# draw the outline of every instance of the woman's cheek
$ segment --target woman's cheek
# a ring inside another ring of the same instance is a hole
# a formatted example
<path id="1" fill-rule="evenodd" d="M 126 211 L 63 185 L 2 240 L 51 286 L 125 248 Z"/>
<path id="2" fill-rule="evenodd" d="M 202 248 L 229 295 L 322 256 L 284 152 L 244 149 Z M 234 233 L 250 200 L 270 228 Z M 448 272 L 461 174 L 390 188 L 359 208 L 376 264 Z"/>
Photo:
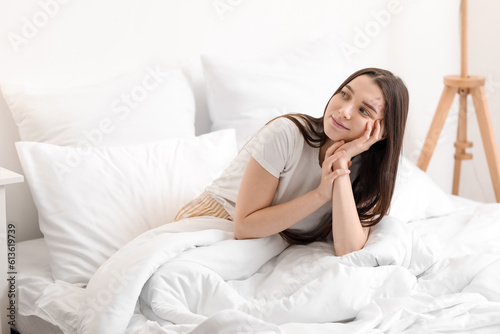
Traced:
<path id="1" fill-rule="evenodd" d="M 366 128 L 366 124 L 362 125 L 364 126 L 359 126 L 354 132 L 353 130 L 352 136 L 353 138 L 351 140 L 359 138 L 363 135 Z"/>

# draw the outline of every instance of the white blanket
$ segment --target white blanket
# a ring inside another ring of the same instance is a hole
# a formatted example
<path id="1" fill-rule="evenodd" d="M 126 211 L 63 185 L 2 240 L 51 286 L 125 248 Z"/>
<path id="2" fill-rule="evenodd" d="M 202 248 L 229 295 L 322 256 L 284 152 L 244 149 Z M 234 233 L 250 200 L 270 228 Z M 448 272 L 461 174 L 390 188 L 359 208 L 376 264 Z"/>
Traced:
<path id="1" fill-rule="evenodd" d="M 417 276 L 437 261 L 437 243 L 433 239 L 425 240 L 418 237 L 409 226 L 387 216 L 372 232 L 365 249 L 342 257 L 334 257 L 331 244 L 318 242 L 305 246 L 288 246 L 279 236 L 250 240 L 233 240 L 232 223 L 216 218 L 199 218 L 165 225 L 142 235 L 125 246 L 103 265 L 94 275 L 86 288 L 84 300 L 79 310 L 78 333 L 227 333 L 259 332 L 280 333 L 297 331 L 304 334 L 305 327 L 317 334 L 322 324 L 339 326 L 349 332 L 349 326 L 341 323 L 331 324 L 354 319 L 374 301 L 409 298 L 414 293 Z M 373 328 L 373 318 L 367 326 Z"/>
<path id="2" fill-rule="evenodd" d="M 242 241 L 233 240 L 231 223 L 216 219 L 205 219 L 169 224 L 138 237 L 115 255 L 95 273 L 88 288 L 51 280 L 47 265 L 43 266 L 44 274 L 29 284 L 20 277 L 21 315 L 28 316 L 34 315 L 59 326 L 65 333 L 190 333 L 194 334 L 253 333 L 319 334 L 328 333 L 500 333 L 500 204 L 469 206 L 451 215 L 405 224 L 387 218 L 374 229 L 364 249 L 340 258 L 332 256 L 331 245 L 324 243 L 287 247 L 279 237 Z M 26 298 L 31 290 L 38 291 L 31 299 Z"/>

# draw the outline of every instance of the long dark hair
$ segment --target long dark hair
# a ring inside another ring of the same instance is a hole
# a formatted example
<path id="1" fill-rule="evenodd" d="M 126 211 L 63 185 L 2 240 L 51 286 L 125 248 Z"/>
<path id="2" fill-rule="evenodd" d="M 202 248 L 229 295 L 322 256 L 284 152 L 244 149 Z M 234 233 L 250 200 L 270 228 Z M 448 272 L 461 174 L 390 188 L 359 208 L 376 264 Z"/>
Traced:
<path id="1" fill-rule="evenodd" d="M 353 183 L 353 192 L 358 215 L 362 226 L 367 227 L 376 225 L 388 212 L 393 195 L 409 105 L 409 98 L 408 91 L 402 80 L 389 71 L 376 68 L 365 68 L 354 73 L 342 83 L 333 95 L 337 94 L 350 82 L 357 77 L 363 75 L 369 76 L 381 89 L 385 99 L 384 119 L 385 127 L 385 138 L 371 146 L 369 150 L 362 153 L 357 158 L 359 165 L 359 172 Z M 327 142 L 328 138 L 324 131 L 323 123 L 324 117 L 317 118 L 304 114 L 289 114 L 281 116 L 293 121 L 309 145 L 318 148 Z M 315 229 L 306 233 L 297 233 L 286 230 L 279 233 L 288 242 L 294 244 L 304 244 L 323 239 L 328 236 L 332 228 L 332 217 L 330 213 L 323 218 L 323 222 Z"/>

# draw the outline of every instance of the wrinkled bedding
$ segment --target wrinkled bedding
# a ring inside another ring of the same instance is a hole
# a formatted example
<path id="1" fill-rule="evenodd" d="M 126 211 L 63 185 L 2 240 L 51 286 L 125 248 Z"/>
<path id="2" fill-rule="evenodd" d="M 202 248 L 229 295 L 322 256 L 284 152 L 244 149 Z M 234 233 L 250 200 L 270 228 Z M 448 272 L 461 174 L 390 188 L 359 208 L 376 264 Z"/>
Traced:
<path id="1" fill-rule="evenodd" d="M 324 323 L 350 320 L 373 299 L 403 297 L 408 295 L 416 285 L 416 275 L 436 261 L 426 242 L 415 242 L 419 237 L 413 233 L 408 225 L 387 216 L 373 231 L 369 242 L 363 250 L 340 258 L 333 255 L 331 243 L 319 242 L 305 246 L 288 246 L 279 236 L 249 240 L 234 240 L 231 223 L 217 218 L 198 218 L 165 225 L 141 236 L 123 248 L 95 273 L 85 290 L 85 300 L 80 310 L 79 327 L 82 333 L 99 333 L 115 329 L 116 333 L 122 333 L 133 314 L 138 298 L 141 311 L 149 318 L 162 325 L 165 333 L 173 330 L 184 331 L 204 326 L 203 322 L 223 311 L 233 310 L 232 320 L 240 327 L 239 317 L 252 317 L 266 323 L 278 325 L 292 322 L 307 323 Z M 184 233 L 186 224 L 193 230 Z"/>
<path id="2" fill-rule="evenodd" d="M 59 281 L 49 285 L 38 300 L 37 316 L 57 324 L 67 333 L 366 333 L 408 333 L 435 332 L 458 333 L 495 333 L 500 331 L 500 248 L 497 241 L 500 234 L 500 205 L 477 205 L 472 211 L 457 212 L 454 219 L 437 218 L 406 224 L 388 216 L 373 230 L 365 249 L 340 257 L 334 257 L 331 244 L 318 242 L 305 246 L 289 246 L 278 236 L 252 240 L 234 240 L 231 223 L 217 218 L 200 218 L 165 225 L 141 235 L 129 243 L 108 260 L 94 275 L 85 289 Z"/>

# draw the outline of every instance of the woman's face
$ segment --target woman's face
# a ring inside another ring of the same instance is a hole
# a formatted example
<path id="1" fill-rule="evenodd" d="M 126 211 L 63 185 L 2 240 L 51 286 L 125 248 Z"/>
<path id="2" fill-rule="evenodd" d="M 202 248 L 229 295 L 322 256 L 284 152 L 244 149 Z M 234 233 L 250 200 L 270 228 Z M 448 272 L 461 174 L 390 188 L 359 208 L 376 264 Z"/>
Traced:
<path id="1" fill-rule="evenodd" d="M 324 131 L 329 138 L 334 141 L 343 140 L 347 142 L 351 141 L 362 136 L 367 128 L 367 124 L 371 122 L 371 128 L 374 129 L 375 121 L 380 120 L 383 132 L 384 130 L 383 124 L 385 101 L 382 91 L 378 85 L 374 83 L 370 77 L 366 75 L 361 75 L 351 81 L 338 93 L 331 98 L 327 106 L 324 117 Z"/>

